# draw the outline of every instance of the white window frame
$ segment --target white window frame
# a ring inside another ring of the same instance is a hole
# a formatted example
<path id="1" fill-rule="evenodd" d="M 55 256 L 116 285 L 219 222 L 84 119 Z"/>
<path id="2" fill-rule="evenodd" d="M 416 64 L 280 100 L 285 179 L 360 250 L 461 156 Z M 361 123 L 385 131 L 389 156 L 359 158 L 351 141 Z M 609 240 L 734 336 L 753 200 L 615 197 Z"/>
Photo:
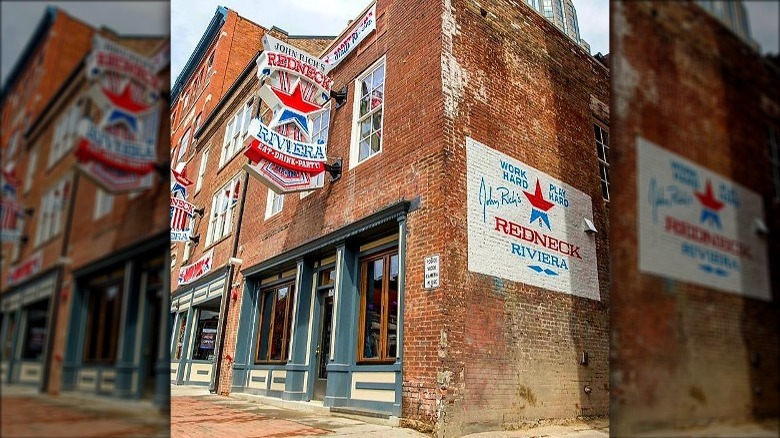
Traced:
<path id="1" fill-rule="evenodd" d="M 331 111 L 330 104 L 328 104 L 327 108 L 316 117 L 315 118 L 312 124 L 312 143 L 315 143 L 321 139 L 327 144 L 329 134 L 330 116 Z M 300 199 L 303 199 L 315 191 L 313 190 L 309 190 L 300 192 Z M 327 116 L 327 123 L 323 124 L 323 119 Z"/>
<path id="2" fill-rule="evenodd" d="M 62 159 L 74 146 L 76 138 L 76 132 L 78 124 L 82 117 L 83 108 L 81 100 L 72 104 L 70 108 L 58 119 L 52 138 L 47 165 L 47 169 L 49 169 Z"/>
<path id="3" fill-rule="evenodd" d="M 23 193 L 28 193 L 32 185 L 33 177 L 37 167 L 38 155 L 39 152 L 37 148 L 32 150 L 29 156 L 27 166 L 27 170 L 25 176 L 23 187 Z"/>
<path id="4" fill-rule="evenodd" d="M 185 243 L 184 248 L 182 259 L 182 263 L 185 263 L 189 261 L 191 254 L 192 245 L 192 241 L 188 239 Z"/>
<path id="5" fill-rule="evenodd" d="M 21 239 L 14 240 L 12 249 L 11 262 L 15 263 L 19 261 L 21 254 L 21 250 L 22 246 Z M 19 230 L 24 234 L 25 226 L 25 219 L 24 215 L 17 218 L 17 225 Z"/>
<path id="6" fill-rule="evenodd" d="M 198 174 L 196 182 L 195 193 L 197 193 L 201 190 L 207 164 L 209 153 L 209 149 L 206 149 L 201 155 L 201 162 L 200 162 Z"/>
<path id="7" fill-rule="evenodd" d="M 68 175 L 58 181 L 45 192 L 41 199 L 39 208 L 37 212 L 38 216 L 38 223 L 36 229 L 35 247 L 36 247 L 56 237 L 62 230 L 62 225 L 63 213 L 68 203 L 68 199 L 65 199 L 64 193 L 64 189 L 70 182 L 71 177 Z M 63 194 L 58 197 L 58 192 Z"/>
<path id="8" fill-rule="evenodd" d="M 350 148 L 350 170 L 378 155 L 383 151 L 384 125 L 385 114 L 384 105 L 387 99 L 386 87 L 387 71 L 386 56 L 382 56 L 354 80 L 354 89 L 353 110 L 351 143 Z M 359 116 L 361 96 L 361 82 L 381 67 L 384 69 L 382 84 L 383 90 L 382 103 L 376 108 L 370 110 L 362 117 Z M 361 134 L 359 129 L 360 121 L 371 117 L 378 111 L 382 111 L 382 117 L 380 123 L 380 129 L 376 131 L 371 130 L 370 136 L 374 132 L 381 132 L 379 147 L 377 152 L 371 153 L 363 159 L 359 161 L 360 153 L 360 140 Z"/>
<path id="9" fill-rule="evenodd" d="M 599 163 L 599 167 L 600 189 L 602 193 L 602 197 L 607 203 L 610 200 L 609 187 L 610 189 L 609 174 L 609 131 L 603 126 L 594 122 L 594 139 L 596 146 L 597 156 Z M 601 132 L 600 138 L 596 137 L 596 129 Z M 602 186 L 602 185 L 606 185 L 606 197 Z M 604 136 L 606 136 L 606 142 L 603 141 Z"/>
<path id="10" fill-rule="evenodd" d="M 111 194 L 98 187 L 96 189 L 95 202 L 95 206 L 94 210 L 93 219 L 96 220 L 100 219 L 107 215 L 113 209 L 114 201 L 114 196 Z"/>
<path id="11" fill-rule="evenodd" d="M 269 188 L 266 200 L 265 219 L 268 219 L 278 214 L 283 210 L 284 202 L 284 195 L 278 194 Z"/>
<path id="12" fill-rule="evenodd" d="M 177 160 L 179 162 L 186 158 L 186 156 L 190 142 L 190 138 L 192 134 L 192 128 L 187 128 L 182 137 L 179 146 L 179 150 Z"/>
<path id="13" fill-rule="evenodd" d="M 208 247 L 230 235 L 232 231 L 234 212 L 240 199 L 233 205 L 226 192 L 230 189 L 230 195 L 235 190 L 240 190 L 240 186 L 236 189 L 236 184 L 240 183 L 240 172 L 232 178 L 224 185 L 213 194 L 212 199 L 212 203 L 208 218 L 208 228 L 205 247 Z"/>
<path id="14" fill-rule="evenodd" d="M 248 134 L 248 127 L 251 121 L 255 101 L 255 97 L 251 97 L 241 105 L 238 110 L 229 120 L 224 134 L 219 167 L 221 168 L 229 162 L 242 150 L 244 140 Z"/>

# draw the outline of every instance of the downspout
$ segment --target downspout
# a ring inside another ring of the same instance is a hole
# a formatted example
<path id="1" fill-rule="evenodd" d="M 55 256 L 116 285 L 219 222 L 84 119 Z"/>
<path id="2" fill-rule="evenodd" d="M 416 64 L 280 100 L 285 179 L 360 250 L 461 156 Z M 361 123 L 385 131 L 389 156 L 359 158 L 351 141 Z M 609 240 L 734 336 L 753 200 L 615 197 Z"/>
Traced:
<path id="1" fill-rule="evenodd" d="M 65 268 L 61 262 L 57 269 L 57 277 L 50 307 L 49 329 L 47 331 L 47 345 L 44 351 L 42 383 L 41 392 L 47 392 L 49 388 L 49 379 L 51 371 L 51 360 L 54 347 L 60 302 L 60 293 L 64 280 Z M 66 257 L 75 209 L 75 203 L 79 180 L 80 172 L 76 170 L 73 180 L 69 201 L 68 214 L 63 232 L 63 236 L 62 245 L 60 253 L 60 260 Z M 75 286 L 71 283 L 71 290 Z"/>
<path id="2" fill-rule="evenodd" d="M 232 288 L 233 278 L 236 267 L 228 261 L 229 265 L 222 297 L 219 333 L 217 340 L 215 360 L 216 360 L 215 368 L 212 379 L 209 386 L 209 391 L 214 394 L 218 391 L 221 368 L 223 357 L 225 332 L 227 325 L 228 314 L 231 301 L 230 292 Z M 241 197 L 232 250 L 229 258 L 235 258 L 238 252 L 239 241 L 242 223 L 249 177 L 249 173 L 244 170 L 244 178 Z"/>

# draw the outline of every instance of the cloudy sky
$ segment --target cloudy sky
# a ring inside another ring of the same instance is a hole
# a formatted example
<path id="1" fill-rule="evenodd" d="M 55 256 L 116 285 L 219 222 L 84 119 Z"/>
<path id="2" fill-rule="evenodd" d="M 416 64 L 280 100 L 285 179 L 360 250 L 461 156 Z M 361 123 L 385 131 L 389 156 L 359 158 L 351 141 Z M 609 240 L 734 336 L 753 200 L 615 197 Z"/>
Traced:
<path id="1" fill-rule="evenodd" d="M 0 65 L 2 72 L 2 83 L 5 84 L 6 77 L 15 64 L 31 37 L 34 30 L 43 16 L 47 5 L 53 5 L 65 11 L 70 15 L 96 27 L 104 25 L 121 34 L 150 35 L 168 35 L 170 26 L 170 11 L 168 2 L 140 1 L 114 2 L 89 2 L 67 1 L 62 2 L 16 1 L 2 0 L 0 7 L 2 46 Z"/>

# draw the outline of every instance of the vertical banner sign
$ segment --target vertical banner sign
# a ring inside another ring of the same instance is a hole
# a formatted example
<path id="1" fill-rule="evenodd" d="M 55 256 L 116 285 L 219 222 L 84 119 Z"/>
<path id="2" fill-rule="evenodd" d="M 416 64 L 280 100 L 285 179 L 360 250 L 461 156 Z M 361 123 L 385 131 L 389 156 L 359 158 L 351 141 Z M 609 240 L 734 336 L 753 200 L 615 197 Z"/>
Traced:
<path id="1" fill-rule="evenodd" d="M 15 168 L 11 165 L 9 169 L 3 169 L 0 181 L 2 194 L 0 200 L 0 217 L 1 221 L 0 228 L 0 242 L 18 242 L 21 237 L 22 229 L 22 220 L 24 213 L 24 208 L 18 199 L 18 194 L 19 182 L 15 176 L 14 172 Z"/>
<path id="2" fill-rule="evenodd" d="M 375 1 L 361 18 L 355 21 L 355 24 L 338 43 L 334 44 L 332 50 L 323 58 L 323 62 L 327 65 L 327 70 L 329 71 L 339 64 L 350 53 L 372 32 L 376 29 L 376 4 Z"/>
<path id="3" fill-rule="evenodd" d="M 467 209 L 468 231 L 468 267 L 470 271 L 600 301 L 595 236 L 585 232 L 585 219 L 592 220 L 592 198 L 573 187 L 472 139 L 467 137 Z"/>
<path id="4" fill-rule="evenodd" d="M 757 231 L 756 220 L 764 218 L 763 205 L 760 195 L 693 162 L 666 150 L 642 138 L 637 138 L 639 267 L 641 271 L 754 298 L 771 300 L 766 241 Z"/>
<path id="5" fill-rule="evenodd" d="M 192 282 L 204 276 L 210 272 L 213 264 L 213 249 L 202 256 L 196 261 L 189 265 L 182 266 L 179 271 L 178 280 L 178 285 L 184 285 Z"/>
<path id="6" fill-rule="evenodd" d="M 156 74 L 160 67 L 153 61 L 96 34 L 93 40 L 93 49 L 86 62 L 86 77 L 92 84 L 87 94 L 98 109 L 100 120 L 96 124 L 87 117 L 78 124 L 79 143 L 76 154 L 80 162 L 79 166 L 84 173 L 109 192 L 116 193 L 143 190 L 152 186 L 156 157 L 156 147 L 160 113 L 158 100 L 162 81 Z M 164 62 L 166 57 L 160 56 L 157 62 Z"/>
<path id="7" fill-rule="evenodd" d="M 245 143 L 246 149 L 245 154 L 252 162 L 244 167 L 250 174 L 259 179 L 278 194 L 323 188 L 325 165 L 327 158 L 327 147 L 325 139 L 315 139 L 313 121 L 326 110 L 325 106 L 329 101 L 332 81 L 325 73 L 326 67 L 318 58 L 267 35 L 263 39 L 264 51 L 258 58 L 258 75 L 262 85 L 258 95 L 273 111 L 273 116 L 268 125 L 258 118 L 251 121 Z"/>

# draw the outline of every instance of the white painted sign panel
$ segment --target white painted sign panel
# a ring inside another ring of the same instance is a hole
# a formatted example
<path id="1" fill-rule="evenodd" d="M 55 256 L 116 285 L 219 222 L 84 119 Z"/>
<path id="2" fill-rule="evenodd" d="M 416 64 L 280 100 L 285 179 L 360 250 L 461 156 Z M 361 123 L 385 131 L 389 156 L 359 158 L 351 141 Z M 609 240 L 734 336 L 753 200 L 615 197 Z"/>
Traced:
<path id="1" fill-rule="evenodd" d="M 376 2 L 368 8 L 363 16 L 355 21 L 354 25 L 343 37 L 339 42 L 332 46 L 331 50 L 324 56 L 322 60 L 327 66 L 328 71 L 334 68 L 344 59 L 370 34 L 376 29 Z"/>
<path id="2" fill-rule="evenodd" d="M 592 202 L 590 196 L 522 162 L 467 137 L 468 270 L 475 272 L 600 301 L 595 235 L 585 232 L 585 219 L 592 220 Z"/>
<path id="3" fill-rule="evenodd" d="M 424 289 L 431 289 L 436 288 L 440 286 L 440 255 L 433 255 L 435 256 L 426 257 L 424 263 Z"/>
<path id="4" fill-rule="evenodd" d="M 697 284 L 719 290 L 771 301 L 766 242 L 756 231 L 756 219 L 764 220 L 763 204 L 760 195 L 728 179 L 676 154 L 670 152 L 642 138 L 637 138 L 637 169 L 639 228 L 639 267 L 640 271 Z"/>

